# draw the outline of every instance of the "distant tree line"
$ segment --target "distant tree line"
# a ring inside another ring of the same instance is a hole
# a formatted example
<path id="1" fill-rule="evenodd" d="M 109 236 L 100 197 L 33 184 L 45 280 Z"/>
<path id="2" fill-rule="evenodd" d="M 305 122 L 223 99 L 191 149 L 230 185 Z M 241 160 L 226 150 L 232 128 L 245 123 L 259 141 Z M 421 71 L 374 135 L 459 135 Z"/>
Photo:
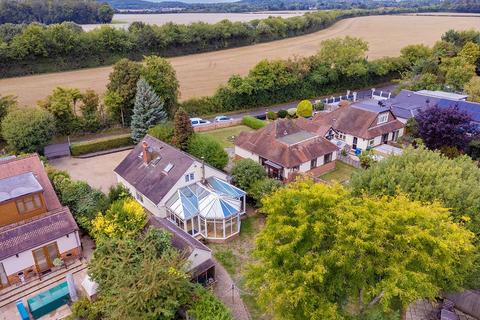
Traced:
<path id="1" fill-rule="evenodd" d="M 126 30 L 106 26 L 87 32 L 83 31 L 78 25 L 67 22 L 47 26 L 35 23 L 24 25 L 4 24 L 0 26 L 0 78 L 42 72 L 55 71 L 112 64 L 123 57 L 138 61 L 145 55 L 154 54 L 164 56 L 173 56 L 203 52 L 247 45 L 301 35 L 327 28 L 341 19 L 359 16 L 411 12 L 411 9 L 392 8 L 371 10 L 338 10 L 320 11 L 286 19 L 275 17 L 247 22 L 233 22 L 225 20 L 215 24 L 209 24 L 201 22 L 186 25 L 170 23 L 160 26 L 135 22 Z"/>
<path id="2" fill-rule="evenodd" d="M 232 2 L 214 3 L 189 3 L 165 1 L 161 2 L 149 2 L 141 0 L 106 0 L 109 4 L 123 12 L 128 11 L 138 13 L 139 10 L 145 10 L 145 12 L 213 12 L 226 12 L 230 13 L 268 11 L 297 10 L 310 10 L 314 9 L 318 10 L 339 9 L 372 9 L 388 7 L 416 8 L 423 7 L 430 7 L 434 11 L 442 1 L 436 0 L 414 0 L 396 1 L 386 0 L 382 1 L 362 0 L 350 0 L 346 1 L 324 0 L 245 0 Z"/>
<path id="3" fill-rule="evenodd" d="M 114 12 L 113 8 L 106 3 L 100 3 L 94 0 L 28 0 L 24 1 L 16 0 L 0 0 L 0 24 L 11 23 L 18 24 L 36 22 L 47 24 L 59 23 L 69 21 L 81 24 L 96 23 L 111 23 Z"/>

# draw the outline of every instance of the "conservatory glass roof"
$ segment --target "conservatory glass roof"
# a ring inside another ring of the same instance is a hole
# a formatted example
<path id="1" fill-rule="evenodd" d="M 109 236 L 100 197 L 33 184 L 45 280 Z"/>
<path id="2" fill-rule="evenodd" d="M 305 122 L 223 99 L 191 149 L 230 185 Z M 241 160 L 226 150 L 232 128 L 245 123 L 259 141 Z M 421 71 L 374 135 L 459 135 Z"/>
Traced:
<path id="1" fill-rule="evenodd" d="M 245 195 L 245 192 L 227 183 L 215 178 L 210 178 L 207 185 L 196 183 L 179 189 L 166 203 L 167 208 L 173 212 L 179 217 L 185 220 L 192 218 L 198 215 L 207 219 L 225 219 L 240 212 L 242 204 L 241 196 Z"/>
<path id="2" fill-rule="evenodd" d="M 239 198 L 246 195 L 246 192 L 222 180 L 215 177 L 211 177 L 207 179 L 208 186 L 210 187 L 220 194 L 229 195 L 235 198 Z"/>

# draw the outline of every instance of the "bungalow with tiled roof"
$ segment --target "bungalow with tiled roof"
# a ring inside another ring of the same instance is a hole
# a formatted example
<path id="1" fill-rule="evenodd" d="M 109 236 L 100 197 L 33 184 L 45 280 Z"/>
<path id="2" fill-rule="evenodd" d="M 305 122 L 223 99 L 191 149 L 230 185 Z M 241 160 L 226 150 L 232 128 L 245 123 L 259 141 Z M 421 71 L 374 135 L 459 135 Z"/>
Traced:
<path id="1" fill-rule="evenodd" d="M 31 278 L 41 276 L 55 268 L 54 260 L 58 258 L 67 263 L 81 256 L 81 246 L 77 225 L 68 208 L 61 205 L 48 178 L 42 163 L 37 155 L 30 155 L 17 158 L 16 157 L 0 160 L 0 288 L 21 282 L 27 281 Z"/>
<path id="2" fill-rule="evenodd" d="M 193 237 L 203 238 L 212 241 L 222 241 L 237 235 L 240 231 L 240 216 L 246 212 L 245 200 L 247 196 L 245 192 L 229 184 L 227 174 L 204 163 L 200 160 L 174 147 L 151 136 L 147 135 L 143 139 L 114 170 L 118 181 L 129 189 L 131 193 L 143 207 L 157 217 L 166 218 Z"/>
<path id="3" fill-rule="evenodd" d="M 339 140 L 347 144 L 353 149 L 358 149 L 365 150 L 392 141 L 396 141 L 404 132 L 404 123 L 400 122 L 390 110 L 378 105 L 378 101 L 365 101 L 342 107 L 334 111 L 326 113 L 319 113 L 315 115 L 309 127 L 313 127 L 316 133 L 330 140 Z"/>
<path id="4" fill-rule="evenodd" d="M 284 181 L 290 181 L 297 173 L 305 173 L 317 176 L 321 174 L 335 169 L 335 162 L 337 155 L 338 148 L 322 136 L 312 131 L 314 127 L 310 127 L 309 120 L 302 119 L 294 120 L 284 120 L 280 119 L 269 124 L 265 127 L 256 131 L 250 132 L 243 132 L 235 139 L 235 155 L 240 158 L 246 158 L 251 159 L 261 164 L 267 172 L 269 177 Z"/>

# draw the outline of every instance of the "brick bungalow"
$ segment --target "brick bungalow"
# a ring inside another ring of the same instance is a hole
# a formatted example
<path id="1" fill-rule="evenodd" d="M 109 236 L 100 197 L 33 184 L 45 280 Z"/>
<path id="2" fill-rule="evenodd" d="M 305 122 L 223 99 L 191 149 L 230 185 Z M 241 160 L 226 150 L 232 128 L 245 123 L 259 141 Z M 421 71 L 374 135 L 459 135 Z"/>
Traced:
<path id="1" fill-rule="evenodd" d="M 235 139 L 235 154 L 237 158 L 246 158 L 251 159 L 261 164 L 267 172 L 269 177 L 284 181 L 291 181 L 296 174 L 303 173 L 310 174 L 316 176 L 335 169 L 338 148 L 322 136 L 312 131 L 309 121 L 302 118 L 297 120 L 283 119 L 272 122 L 265 127 L 259 130 L 251 132 L 243 132 Z"/>

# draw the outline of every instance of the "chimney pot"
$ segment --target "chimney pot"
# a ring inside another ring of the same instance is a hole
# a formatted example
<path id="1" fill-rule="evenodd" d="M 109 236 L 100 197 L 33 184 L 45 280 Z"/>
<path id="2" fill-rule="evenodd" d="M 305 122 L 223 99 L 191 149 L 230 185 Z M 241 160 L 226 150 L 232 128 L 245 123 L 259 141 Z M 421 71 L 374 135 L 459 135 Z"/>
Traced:
<path id="1" fill-rule="evenodd" d="M 143 140 L 142 145 L 143 150 L 142 155 L 143 153 L 143 159 L 144 163 L 148 165 L 151 159 L 151 155 L 149 150 L 149 146 L 147 142 Z"/>

